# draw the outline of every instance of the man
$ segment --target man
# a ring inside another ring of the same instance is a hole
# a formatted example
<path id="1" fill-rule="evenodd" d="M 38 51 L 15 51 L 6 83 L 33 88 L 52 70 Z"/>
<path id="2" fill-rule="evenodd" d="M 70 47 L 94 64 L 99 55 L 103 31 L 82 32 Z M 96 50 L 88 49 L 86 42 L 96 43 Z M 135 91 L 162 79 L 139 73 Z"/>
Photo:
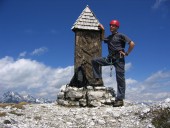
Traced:
<path id="1" fill-rule="evenodd" d="M 94 76 L 96 79 L 96 84 L 100 84 L 102 82 L 100 82 L 102 78 L 101 66 L 103 66 L 114 65 L 116 73 L 117 89 L 117 93 L 115 101 L 113 105 L 113 107 L 117 107 L 125 105 L 124 104 L 123 100 L 125 97 L 125 87 L 126 89 L 125 80 L 125 57 L 128 56 L 134 47 L 134 45 L 135 45 L 133 41 L 125 35 L 121 33 L 118 32 L 118 30 L 120 26 L 120 24 L 118 20 L 112 20 L 110 23 L 110 27 L 111 35 L 110 35 L 106 38 L 105 39 L 103 35 L 103 40 L 108 46 L 108 50 L 109 54 L 108 57 L 106 57 L 94 58 L 92 61 L 93 72 Z M 104 28 L 102 24 L 100 24 L 99 27 L 102 30 L 104 36 L 104 29 Z M 127 52 L 125 52 L 125 46 L 127 42 L 129 46 Z"/>

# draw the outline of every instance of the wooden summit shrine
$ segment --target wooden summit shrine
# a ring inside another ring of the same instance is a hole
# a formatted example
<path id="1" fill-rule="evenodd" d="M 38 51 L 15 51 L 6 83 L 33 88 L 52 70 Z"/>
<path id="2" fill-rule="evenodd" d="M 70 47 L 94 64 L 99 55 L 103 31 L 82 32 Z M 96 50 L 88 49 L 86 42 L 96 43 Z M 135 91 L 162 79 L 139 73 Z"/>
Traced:
<path id="1" fill-rule="evenodd" d="M 98 26 L 100 24 L 94 13 L 91 10 L 88 5 L 87 5 L 85 9 L 82 12 L 74 24 L 72 28 L 71 28 L 74 33 L 75 31 L 75 44 L 74 63 L 74 69 L 78 68 L 79 66 L 85 62 L 85 68 L 86 76 L 89 82 L 95 81 L 93 77 L 93 74 L 91 60 L 96 57 L 100 57 L 102 53 L 101 39 L 102 33 Z"/>
<path id="2" fill-rule="evenodd" d="M 68 106 L 95 107 L 105 105 L 112 105 L 114 101 L 115 93 L 114 89 L 110 87 L 100 86 L 97 84 L 93 84 L 97 82 L 95 82 L 95 78 L 93 78 L 92 63 L 91 64 L 92 59 L 96 57 L 100 57 L 102 53 L 101 43 L 102 31 L 98 28 L 99 22 L 92 11 L 90 10 L 89 6 L 86 6 L 86 7 L 82 12 L 74 24 L 72 28 L 72 29 L 75 33 L 75 45 L 74 66 L 74 75 L 69 84 L 71 86 L 64 85 L 61 87 L 59 92 L 57 96 L 57 102 L 59 105 Z M 83 84 L 76 80 L 79 80 L 79 77 L 77 77 L 77 74 L 82 74 L 79 72 L 77 72 L 80 67 L 83 67 L 83 77 L 87 78 L 88 82 L 84 84 L 83 82 Z M 76 81 L 74 84 L 74 80 Z"/>

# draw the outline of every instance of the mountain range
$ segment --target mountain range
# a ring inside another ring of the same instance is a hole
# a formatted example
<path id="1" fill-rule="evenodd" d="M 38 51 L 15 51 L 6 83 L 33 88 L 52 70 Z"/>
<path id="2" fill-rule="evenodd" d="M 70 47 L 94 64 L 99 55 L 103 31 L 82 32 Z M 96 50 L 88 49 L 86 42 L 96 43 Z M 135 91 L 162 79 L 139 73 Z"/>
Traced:
<path id="1" fill-rule="evenodd" d="M 40 98 L 36 98 L 30 95 L 22 95 L 16 92 L 10 91 L 6 92 L 1 96 L 3 97 L 0 97 L 0 103 L 18 103 L 22 102 L 35 103 L 51 103 L 52 101 L 48 99 Z"/>

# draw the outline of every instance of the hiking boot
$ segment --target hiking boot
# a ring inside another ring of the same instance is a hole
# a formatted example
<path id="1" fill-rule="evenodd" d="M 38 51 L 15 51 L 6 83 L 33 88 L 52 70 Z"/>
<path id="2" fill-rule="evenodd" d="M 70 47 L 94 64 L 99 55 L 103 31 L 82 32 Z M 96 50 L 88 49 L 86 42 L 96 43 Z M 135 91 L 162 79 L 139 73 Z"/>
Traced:
<path id="1" fill-rule="evenodd" d="M 113 107 L 119 107 L 124 106 L 124 101 L 122 100 L 115 100 L 114 104 L 113 102 Z"/>
<path id="2" fill-rule="evenodd" d="M 95 81 L 90 84 L 93 86 L 104 86 L 102 79 L 97 78 L 94 80 Z"/>

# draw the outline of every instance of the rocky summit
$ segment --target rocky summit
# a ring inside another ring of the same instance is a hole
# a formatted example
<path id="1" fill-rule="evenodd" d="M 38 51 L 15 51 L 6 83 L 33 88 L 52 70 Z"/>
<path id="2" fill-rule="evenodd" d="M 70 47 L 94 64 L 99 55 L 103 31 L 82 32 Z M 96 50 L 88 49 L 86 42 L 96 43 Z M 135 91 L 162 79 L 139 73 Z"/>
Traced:
<path id="1" fill-rule="evenodd" d="M 66 107 L 56 104 L 58 103 L 34 104 L 25 104 L 22 108 L 9 104 L 0 104 L 0 128 L 152 128 L 156 127 L 151 123 L 154 117 L 152 113 L 154 110 L 170 108 L 170 100 L 169 98 L 164 101 L 154 104 L 149 105 L 141 103 L 132 103 L 125 100 L 125 106 L 121 107 L 113 107 L 108 105 L 97 107 Z"/>

